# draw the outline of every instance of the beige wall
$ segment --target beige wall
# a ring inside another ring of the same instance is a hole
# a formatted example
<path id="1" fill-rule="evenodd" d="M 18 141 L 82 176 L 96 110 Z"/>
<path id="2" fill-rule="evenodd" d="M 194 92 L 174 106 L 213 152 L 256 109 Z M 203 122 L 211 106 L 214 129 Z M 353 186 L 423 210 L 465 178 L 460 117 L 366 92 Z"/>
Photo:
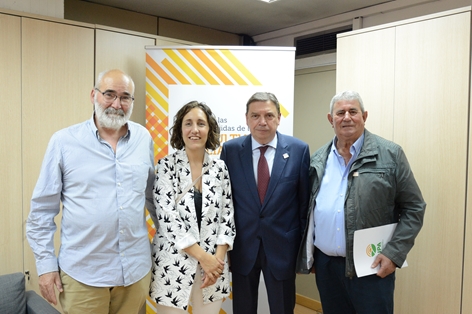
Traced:
<path id="1" fill-rule="evenodd" d="M 316 150 L 334 138 L 334 134 L 333 130 L 326 117 L 329 111 L 329 104 L 336 91 L 336 65 L 322 66 L 315 66 L 312 68 L 297 70 L 295 74 L 294 105 L 294 136 L 299 138 L 309 144 L 310 148 L 310 153 L 313 154 Z M 318 290 L 315 281 L 315 277 L 312 273 L 308 275 L 297 275 L 296 286 L 297 295 L 298 294 L 313 300 L 319 301 L 320 299 Z M 313 305 L 309 303 L 305 305 Z"/>
<path id="2" fill-rule="evenodd" d="M 470 230 L 465 229 L 465 218 L 469 226 L 471 222 L 465 202 L 471 203 L 467 191 L 468 183 L 467 170 L 470 166 L 468 151 L 470 144 L 469 132 L 470 118 L 470 8 L 467 8 L 356 31 L 338 37 L 337 90 L 353 89 L 359 91 L 369 112 L 366 127 L 370 130 L 398 143 L 403 147 L 427 205 L 423 228 L 407 258 L 409 266 L 396 272 L 395 313 L 472 313 L 470 298 L 472 289 L 470 271 L 471 262 L 467 256 L 472 239 Z"/>
<path id="3" fill-rule="evenodd" d="M 94 56 L 94 32 L 92 28 L 64 24 L 23 17 L 21 21 L 22 32 L 21 37 L 21 53 L 22 99 L 20 105 L 22 109 L 22 117 L 17 123 L 21 125 L 22 151 L 22 180 L 23 218 L 25 222 L 29 212 L 31 195 L 37 179 L 43 158 L 49 139 L 54 132 L 67 126 L 78 123 L 90 117 L 92 112 L 90 102 L 87 96 L 93 82 Z M 35 260 L 29 245 L 24 237 L 23 248 L 24 246 L 23 264 L 24 270 L 30 272 L 30 279 L 26 283 L 27 289 L 32 289 L 39 292 L 37 271 L 35 265 Z M 59 246 L 60 232 L 55 232 L 55 246 L 57 251 Z M 56 225 L 60 225 L 61 214 L 55 218 Z"/>
<path id="4" fill-rule="evenodd" d="M 309 144 L 310 148 L 310 153 L 314 153 L 315 151 L 334 137 L 334 133 L 332 128 L 328 121 L 327 116 L 329 109 L 329 104 L 336 91 L 336 65 L 332 65 L 300 70 L 295 72 L 294 104 L 294 128 L 293 132 L 294 136 L 299 138 Z"/>
<path id="5" fill-rule="evenodd" d="M 23 216 L 22 212 L 21 155 L 22 151 L 21 142 L 21 117 L 22 111 L 21 102 L 21 21 L 19 17 L 0 15 L 0 41 L 2 45 L 0 52 L 0 95 L 3 95 L 2 106 L 2 123 L 0 123 L 0 170 L 0 197 L 1 201 L 0 214 L 2 221 L 0 231 L 0 274 L 17 271 L 23 271 Z"/>

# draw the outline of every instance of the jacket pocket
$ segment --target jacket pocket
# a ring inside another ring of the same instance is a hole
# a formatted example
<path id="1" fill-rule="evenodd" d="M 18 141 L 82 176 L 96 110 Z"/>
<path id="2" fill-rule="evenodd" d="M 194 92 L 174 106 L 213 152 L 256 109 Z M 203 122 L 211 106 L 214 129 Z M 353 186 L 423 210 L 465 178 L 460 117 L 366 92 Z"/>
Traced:
<path id="1" fill-rule="evenodd" d="M 357 212 L 356 228 L 363 228 L 375 226 L 382 224 L 392 222 L 393 212 L 395 201 L 396 189 L 394 172 L 395 168 L 385 167 L 383 168 L 368 168 L 360 169 L 353 173 L 353 177 L 347 201 L 347 206 L 348 210 L 353 210 Z"/>

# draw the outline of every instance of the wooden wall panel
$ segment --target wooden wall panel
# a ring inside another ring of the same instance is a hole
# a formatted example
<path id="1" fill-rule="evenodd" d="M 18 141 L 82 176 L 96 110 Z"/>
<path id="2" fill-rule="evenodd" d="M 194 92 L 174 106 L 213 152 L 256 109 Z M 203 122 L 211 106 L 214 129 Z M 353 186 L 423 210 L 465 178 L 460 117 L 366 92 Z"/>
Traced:
<path id="1" fill-rule="evenodd" d="M 50 138 L 55 131 L 91 118 L 93 108 L 88 97 L 93 87 L 94 73 L 94 29 L 27 18 L 22 18 L 22 25 L 22 129 L 23 169 L 23 199 L 24 217 L 28 215 L 32 193 L 37 180 L 45 151 Z M 29 287 L 38 290 L 35 260 L 29 245 L 25 243 L 25 268 L 32 273 Z M 59 243 L 59 232 L 56 232 L 56 250 Z M 60 217 L 56 217 L 56 225 L 60 223 Z"/>
<path id="2" fill-rule="evenodd" d="M 0 210 L 2 225 L 0 229 L 0 274 L 23 271 L 23 223 L 21 178 L 21 65 L 20 18 L 0 13 L 0 41 L 2 45 L 0 52 L 0 95 L 2 95 L 2 123 L 0 123 L 0 162 L 2 166 L 0 170 L 0 197 L 1 201 Z"/>
<path id="3" fill-rule="evenodd" d="M 424 226 L 408 258 L 409 267 L 397 271 L 395 299 L 395 313 L 469 313 L 472 309 L 472 301 L 469 296 L 472 292 L 471 262 L 469 257 L 472 240 L 470 230 L 464 243 L 466 208 L 466 201 L 471 203 L 466 192 L 469 137 L 470 49 L 470 8 L 447 12 L 340 35 L 338 39 L 337 92 L 354 85 L 364 99 L 369 118 L 366 124 L 367 128 L 387 138 L 391 138 L 403 147 L 420 186 L 427 204 Z M 391 136 L 381 132 L 385 126 Z M 470 216 L 467 225 L 472 225 Z"/>
<path id="4" fill-rule="evenodd" d="M 397 27 L 396 43 L 394 140 L 404 148 L 427 203 L 424 226 L 408 259 L 410 266 L 404 270 L 398 272 L 397 292 L 396 296 L 397 312 L 406 313 L 414 303 L 418 308 L 417 313 L 460 313 L 463 258 L 467 152 L 468 134 L 468 119 L 470 40 L 470 12 L 466 12 Z"/>
<path id="5" fill-rule="evenodd" d="M 366 123 L 366 128 L 370 131 L 390 140 L 393 138 L 393 114 L 394 92 L 394 59 L 395 29 L 383 29 L 375 31 L 362 33 L 355 36 L 338 37 L 337 50 L 336 92 L 340 92 L 346 90 L 353 90 L 358 91 L 363 101 L 365 109 L 368 113 L 368 117 Z"/>
<path id="6" fill-rule="evenodd" d="M 123 70 L 132 77 L 135 84 L 135 100 L 131 120 L 141 124 L 145 127 L 145 74 L 146 69 L 145 52 L 145 46 L 150 46 L 155 45 L 155 38 L 136 36 L 113 31 L 96 29 L 96 58 L 95 77 L 101 72 L 105 70 L 117 68 Z"/>

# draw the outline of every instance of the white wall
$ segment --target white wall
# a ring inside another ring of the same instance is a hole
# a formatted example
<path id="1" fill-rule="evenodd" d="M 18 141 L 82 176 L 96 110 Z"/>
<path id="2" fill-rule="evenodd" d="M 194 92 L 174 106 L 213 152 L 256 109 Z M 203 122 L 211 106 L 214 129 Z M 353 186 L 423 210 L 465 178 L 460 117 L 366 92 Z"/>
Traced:
<path id="1" fill-rule="evenodd" d="M 57 18 L 64 18 L 64 0 L 4 0 L 0 0 L 0 8 L 12 10 L 34 14 L 37 14 Z"/>
<path id="2" fill-rule="evenodd" d="M 301 36 L 311 34 L 343 26 L 352 25 L 355 17 L 362 17 L 362 21 L 358 28 L 364 28 L 416 17 L 472 5 L 472 0 L 396 0 L 364 9 L 358 10 L 303 24 L 277 31 L 259 35 L 253 37 L 257 45 L 266 46 L 294 46 L 294 38 Z"/>

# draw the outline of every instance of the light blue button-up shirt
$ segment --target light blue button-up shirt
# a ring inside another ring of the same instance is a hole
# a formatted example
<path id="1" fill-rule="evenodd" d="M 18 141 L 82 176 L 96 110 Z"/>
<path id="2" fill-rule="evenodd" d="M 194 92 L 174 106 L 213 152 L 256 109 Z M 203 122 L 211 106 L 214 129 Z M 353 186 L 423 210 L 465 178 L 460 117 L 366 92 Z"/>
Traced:
<path id="1" fill-rule="evenodd" d="M 345 227 L 344 204 L 347 188 L 349 172 L 352 164 L 356 159 L 362 147 L 364 139 L 364 134 L 350 147 L 351 159 L 346 166 L 344 159 L 338 152 L 336 146 L 337 137 L 334 138 L 330 153 L 328 157 L 325 170 L 317 197 L 314 212 L 314 245 L 324 253 L 330 256 L 346 256 Z"/>
<path id="2" fill-rule="evenodd" d="M 152 189 L 154 178 L 154 167 L 153 144 L 150 134 L 144 127 L 132 122 L 128 122 L 128 133 L 117 141 L 116 152 L 105 140 L 101 139 L 92 117 L 92 119 L 56 132 L 50 140 L 43 162 L 40 175 L 33 193 L 30 212 L 26 227 L 27 237 L 36 259 L 36 264 L 39 275 L 61 269 L 73 278 L 87 285 L 100 287 L 127 286 L 140 280 L 148 273 L 151 267 L 150 243 L 146 224 L 144 206 L 154 212 Z M 54 218 L 60 211 L 62 201 L 61 245 L 57 259 L 55 254 L 53 236 L 56 229 Z"/>

